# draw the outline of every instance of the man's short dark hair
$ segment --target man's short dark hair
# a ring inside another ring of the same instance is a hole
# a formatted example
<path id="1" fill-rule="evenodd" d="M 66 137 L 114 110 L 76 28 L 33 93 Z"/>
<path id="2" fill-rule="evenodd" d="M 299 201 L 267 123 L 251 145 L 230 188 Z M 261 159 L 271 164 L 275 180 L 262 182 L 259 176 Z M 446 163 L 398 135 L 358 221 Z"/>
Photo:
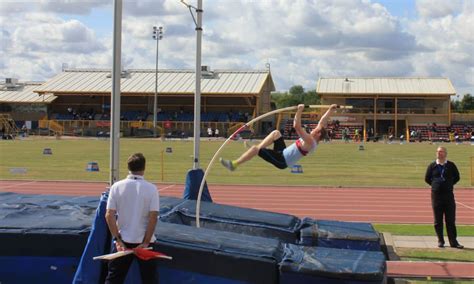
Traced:
<path id="1" fill-rule="evenodd" d="M 135 153 L 130 156 L 127 161 L 128 166 L 128 170 L 132 172 L 137 172 L 144 171 L 145 169 L 146 160 L 143 154 L 141 153 Z"/>

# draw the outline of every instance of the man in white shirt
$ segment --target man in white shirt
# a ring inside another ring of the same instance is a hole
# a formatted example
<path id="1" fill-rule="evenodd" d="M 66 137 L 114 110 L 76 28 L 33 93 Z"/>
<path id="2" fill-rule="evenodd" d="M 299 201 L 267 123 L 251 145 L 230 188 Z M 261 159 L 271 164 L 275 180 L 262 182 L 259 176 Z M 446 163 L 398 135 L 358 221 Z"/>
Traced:
<path id="1" fill-rule="evenodd" d="M 212 137 L 213 135 L 213 131 L 210 125 L 207 129 L 208 137 Z"/>
<path id="2" fill-rule="evenodd" d="M 159 210 L 159 194 L 156 186 L 144 179 L 145 166 L 146 162 L 145 158 L 142 153 L 137 153 L 130 156 L 127 162 L 129 171 L 129 175 L 124 179 L 112 185 L 110 189 L 107 205 L 107 209 L 105 217 L 110 231 L 115 241 L 115 250 L 121 251 L 138 247 L 145 248 L 152 246 L 156 239 L 154 233 L 157 222 Z M 105 283 L 123 283 L 126 277 L 129 268 L 134 258 L 134 253 L 109 261 L 108 273 Z M 156 264 L 156 260 L 152 260 L 144 261 L 137 258 L 143 283 L 158 283 L 158 277 Z"/>

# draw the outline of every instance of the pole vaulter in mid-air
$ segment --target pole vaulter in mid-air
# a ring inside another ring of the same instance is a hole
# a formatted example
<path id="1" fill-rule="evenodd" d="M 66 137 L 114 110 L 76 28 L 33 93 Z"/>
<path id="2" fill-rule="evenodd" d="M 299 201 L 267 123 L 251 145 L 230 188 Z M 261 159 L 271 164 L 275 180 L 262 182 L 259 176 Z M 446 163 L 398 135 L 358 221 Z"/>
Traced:
<path id="1" fill-rule="evenodd" d="M 324 115 L 321 118 L 316 128 L 308 133 L 302 126 L 301 118 L 305 105 L 301 104 L 297 106 L 297 111 L 294 117 L 293 126 L 299 137 L 294 143 L 287 147 L 280 131 L 275 129 L 268 135 L 257 145 L 252 146 L 236 160 L 227 160 L 220 158 L 221 164 L 229 170 L 233 171 L 242 164 L 250 160 L 257 155 L 269 163 L 280 169 L 291 167 L 297 163 L 303 157 L 315 151 L 319 142 L 327 136 L 327 131 L 326 129 L 330 114 L 337 108 L 336 104 L 331 105 Z M 273 144 L 273 149 L 266 148 Z"/>

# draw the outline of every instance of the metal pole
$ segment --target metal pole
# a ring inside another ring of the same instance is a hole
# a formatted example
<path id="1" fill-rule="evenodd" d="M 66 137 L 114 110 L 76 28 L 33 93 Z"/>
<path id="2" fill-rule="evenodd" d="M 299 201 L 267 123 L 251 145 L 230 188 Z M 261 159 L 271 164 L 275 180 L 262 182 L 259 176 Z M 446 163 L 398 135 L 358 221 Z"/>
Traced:
<path id="1" fill-rule="evenodd" d="M 158 72 L 159 46 L 159 42 L 162 38 L 163 31 L 162 33 L 163 28 L 162 26 L 158 27 L 158 29 L 155 25 L 153 28 L 153 39 L 157 40 L 156 52 L 156 56 L 155 77 L 155 88 L 153 108 L 154 115 L 153 116 L 153 136 L 156 137 L 157 117 L 157 106 L 158 86 Z"/>
<path id="2" fill-rule="evenodd" d="M 158 37 L 154 40 L 156 40 L 156 57 L 155 76 L 155 91 L 154 95 L 153 112 L 153 136 L 156 137 L 157 116 L 157 105 L 158 85 L 158 55 L 159 41 Z"/>
<path id="3" fill-rule="evenodd" d="M 161 150 L 161 180 L 163 183 L 164 179 L 164 150 Z"/>
<path id="4" fill-rule="evenodd" d="M 122 0 L 114 0 L 114 24 L 113 28 L 114 32 L 113 37 L 113 55 L 112 78 L 111 108 L 111 121 L 110 144 L 110 185 L 114 184 L 119 178 L 119 150 L 120 128 L 120 90 L 121 68 L 121 42 L 122 20 Z"/>
<path id="5" fill-rule="evenodd" d="M 199 156 L 200 134 L 200 127 L 201 121 L 200 117 L 201 101 L 201 50 L 202 28 L 202 12 L 203 14 L 202 5 L 202 0 L 198 0 L 198 5 L 196 11 L 197 16 L 196 31 L 196 69 L 195 76 L 196 74 L 195 85 L 194 110 L 194 149 L 193 153 L 194 158 L 193 169 L 199 169 Z"/>

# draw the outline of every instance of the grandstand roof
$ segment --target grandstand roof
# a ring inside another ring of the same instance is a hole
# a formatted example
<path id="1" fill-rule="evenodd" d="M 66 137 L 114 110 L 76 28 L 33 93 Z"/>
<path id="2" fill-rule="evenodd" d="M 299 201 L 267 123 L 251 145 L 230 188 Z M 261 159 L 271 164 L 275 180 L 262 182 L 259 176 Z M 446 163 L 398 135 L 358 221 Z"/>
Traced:
<path id="1" fill-rule="evenodd" d="M 22 83 L 18 83 L 13 86 L 8 86 L 5 84 L 0 84 L 0 103 L 44 103 L 48 104 L 55 100 L 57 97 L 51 94 L 47 95 L 39 95 L 33 91 L 36 88 L 42 84 L 39 82 L 26 82 Z"/>
<path id="2" fill-rule="evenodd" d="M 223 70 L 215 70 L 212 72 L 203 72 L 201 87 L 202 94 L 215 94 L 219 95 L 240 94 L 248 94 L 255 95 L 260 93 L 267 79 L 269 80 L 270 91 L 276 90 L 271 75 L 268 71 L 251 70 L 247 71 Z M 42 93 L 67 94 L 81 94 L 85 93 L 106 94 L 110 94 L 112 85 L 111 70 L 83 69 L 72 69 L 62 72 L 35 89 L 35 92 Z M 195 84 L 195 74 L 194 70 L 159 70 L 158 75 L 158 92 L 162 95 L 194 94 Z M 155 90 L 155 70 L 127 70 L 122 72 L 121 89 L 121 93 L 135 94 L 140 95 L 149 94 L 153 94 Z"/>
<path id="3" fill-rule="evenodd" d="M 456 93 L 454 88 L 448 78 L 356 78 L 346 77 L 344 78 L 319 78 L 317 85 L 317 93 L 323 95 L 361 95 L 363 94 L 374 95 L 455 95 Z"/>

